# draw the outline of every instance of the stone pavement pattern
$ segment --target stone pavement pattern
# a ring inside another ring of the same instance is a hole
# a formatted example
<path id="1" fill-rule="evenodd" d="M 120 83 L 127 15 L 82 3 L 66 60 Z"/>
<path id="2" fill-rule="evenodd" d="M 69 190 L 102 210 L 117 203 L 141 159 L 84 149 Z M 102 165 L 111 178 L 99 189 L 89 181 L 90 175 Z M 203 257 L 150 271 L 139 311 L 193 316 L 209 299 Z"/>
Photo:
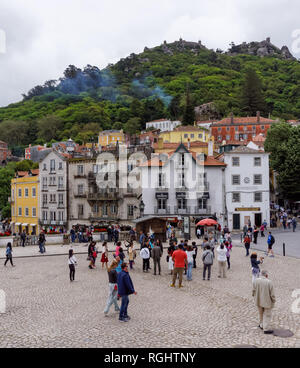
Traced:
<path id="1" fill-rule="evenodd" d="M 76 282 L 70 283 L 68 276 L 67 256 L 61 256 L 15 259 L 16 268 L 0 266 L 0 288 L 6 292 L 7 304 L 6 314 L 0 314 L 0 347 L 119 347 L 123 348 L 146 347 L 198 348 L 205 347 L 230 347 L 243 344 L 254 345 L 261 347 L 300 347 L 300 315 L 291 313 L 291 306 L 294 301 L 292 295 L 293 289 L 300 289 L 299 259 L 277 257 L 266 259 L 265 264 L 274 283 L 277 302 L 273 312 L 272 325 L 276 328 L 291 329 L 295 334 L 292 338 L 285 339 L 263 334 L 258 327 L 258 314 L 251 295 L 251 273 L 250 262 L 242 248 L 234 247 L 231 258 L 232 268 L 228 273 L 226 279 L 217 279 L 217 264 L 212 269 L 212 281 L 202 281 L 202 266 L 193 271 L 193 282 L 184 281 L 184 289 L 174 289 L 169 287 L 171 280 L 165 259 L 166 250 L 162 258 L 162 276 L 152 276 L 153 269 L 147 273 L 142 273 L 141 258 L 137 258 L 136 269 L 130 273 L 138 295 L 130 297 L 129 314 L 132 318 L 130 322 L 121 324 L 112 306 L 109 317 L 104 317 L 103 310 L 107 299 L 108 285 L 107 273 L 99 266 L 100 256 L 97 260 L 97 269 L 89 270 L 85 255 L 77 255 L 79 264 L 76 271 Z M 87 247 L 79 246 L 74 251 L 85 251 Z M 199 251 L 197 263 L 201 264 Z"/>

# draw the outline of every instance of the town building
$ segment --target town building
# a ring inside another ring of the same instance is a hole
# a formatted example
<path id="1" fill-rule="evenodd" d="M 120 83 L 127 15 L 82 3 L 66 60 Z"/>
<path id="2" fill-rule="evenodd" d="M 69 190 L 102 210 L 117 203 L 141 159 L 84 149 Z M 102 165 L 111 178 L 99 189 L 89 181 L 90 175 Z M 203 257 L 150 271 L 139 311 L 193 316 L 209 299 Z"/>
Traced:
<path id="1" fill-rule="evenodd" d="M 162 132 L 172 131 L 177 127 L 181 125 L 181 122 L 179 121 L 173 121 L 166 119 L 158 119 L 160 120 L 156 120 L 149 122 L 146 123 L 146 130 L 151 128 L 158 129 Z"/>
<path id="2" fill-rule="evenodd" d="M 99 133 L 98 144 L 100 147 L 104 147 L 112 145 L 114 146 L 118 143 L 119 144 L 125 144 L 126 142 L 126 138 L 124 132 L 123 134 L 123 130 L 106 130 Z"/>
<path id="3" fill-rule="evenodd" d="M 240 146 L 223 154 L 223 160 L 226 165 L 225 176 L 225 199 L 228 225 L 230 230 L 241 230 L 246 223 L 247 226 L 249 222 L 253 225 L 260 226 L 265 219 L 270 225 L 270 197 L 269 164 L 269 154 L 262 150 L 252 149 L 246 146 Z"/>
<path id="4" fill-rule="evenodd" d="M 5 164 L 7 161 L 11 156 L 11 152 L 12 151 L 8 150 L 8 146 L 6 142 L 0 141 L 0 164 Z"/>
<path id="5" fill-rule="evenodd" d="M 29 145 L 29 147 L 25 148 L 25 158 L 26 160 L 30 160 L 34 162 L 40 162 L 48 153 L 52 151 L 52 149 L 44 146 L 38 145 L 35 146 Z"/>
<path id="6" fill-rule="evenodd" d="M 277 121 L 267 118 L 261 117 L 259 111 L 256 117 L 234 117 L 233 114 L 228 118 L 226 118 L 211 125 L 211 133 L 214 137 L 216 142 L 231 141 L 246 141 L 247 143 L 253 140 L 257 135 L 262 134 L 265 138 L 268 130 L 272 124 L 276 123 Z"/>
<path id="7" fill-rule="evenodd" d="M 172 131 L 164 132 L 160 133 L 159 137 L 163 139 L 164 143 L 190 143 L 199 141 L 204 142 L 208 142 L 210 138 L 210 134 L 209 130 L 203 127 L 193 126 L 181 126 L 176 128 Z"/>
<path id="8" fill-rule="evenodd" d="M 192 228 L 196 222 L 203 218 L 210 217 L 215 217 L 223 226 L 225 217 L 224 197 L 225 193 L 224 171 L 226 167 L 225 163 L 215 159 L 214 157 L 203 154 L 198 154 L 187 149 L 184 144 L 179 144 L 176 150 L 168 154 L 158 154 L 150 160 L 140 165 L 142 181 L 142 198 L 144 205 L 144 210 L 143 212 L 146 222 L 151 218 L 155 219 L 159 217 L 174 223 L 186 217 Z M 143 221 L 142 218 L 139 223 Z"/>
<path id="9" fill-rule="evenodd" d="M 204 154 L 213 156 L 215 150 L 214 141 L 213 137 L 207 142 L 196 141 L 194 142 L 182 143 L 187 149 L 197 153 L 204 153 Z M 163 138 L 159 138 L 157 142 L 153 144 L 153 148 L 156 154 L 157 153 L 168 153 L 173 152 L 177 149 L 178 145 L 181 142 L 173 143 L 169 143 L 163 142 Z"/>
<path id="10" fill-rule="evenodd" d="M 38 218 L 39 210 L 39 169 L 24 172 L 20 171 L 16 173 L 15 177 L 11 181 L 11 196 L 10 200 L 11 204 L 11 225 L 12 233 L 19 234 L 25 230 L 27 234 L 32 235 L 38 234 L 39 228 Z"/>
<path id="11" fill-rule="evenodd" d="M 68 222 L 68 189 L 67 185 L 68 171 L 67 160 L 70 156 L 67 154 L 58 153 L 56 150 L 52 150 L 39 164 L 40 182 L 39 181 L 40 204 L 39 216 L 40 226 L 47 230 L 51 228 L 51 230 L 59 231 L 60 229 L 67 228 Z"/>

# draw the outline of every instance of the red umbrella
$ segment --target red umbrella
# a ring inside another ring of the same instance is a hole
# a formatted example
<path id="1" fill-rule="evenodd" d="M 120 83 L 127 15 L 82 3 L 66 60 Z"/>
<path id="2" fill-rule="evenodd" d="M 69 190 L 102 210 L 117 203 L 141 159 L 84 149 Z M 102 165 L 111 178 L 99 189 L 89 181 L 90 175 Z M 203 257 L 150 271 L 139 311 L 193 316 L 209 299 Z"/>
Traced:
<path id="1" fill-rule="evenodd" d="M 206 218 L 208 219 L 204 219 L 200 221 L 195 225 L 197 226 L 213 226 L 218 224 L 217 221 L 213 220 L 214 219 Z"/>

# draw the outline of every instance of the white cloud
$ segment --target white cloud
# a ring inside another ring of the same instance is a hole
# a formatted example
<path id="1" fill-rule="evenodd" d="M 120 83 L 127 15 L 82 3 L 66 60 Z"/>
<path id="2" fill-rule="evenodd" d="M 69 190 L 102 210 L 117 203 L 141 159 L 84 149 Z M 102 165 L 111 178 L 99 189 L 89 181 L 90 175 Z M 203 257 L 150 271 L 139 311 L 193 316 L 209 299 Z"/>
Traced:
<path id="1" fill-rule="evenodd" d="M 30 0 L 1 0 L 0 9 L 0 28 L 6 32 L 7 45 L 6 54 L 0 54 L 0 106 L 20 100 L 21 94 L 49 79 L 58 79 L 70 63 L 80 67 L 90 64 L 103 68 L 109 63 L 117 61 L 133 52 L 142 52 L 145 46 L 152 47 L 160 44 L 165 40 L 172 42 L 180 37 L 187 40 L 196 41 L 201 40 L 207 47 L 227 49 L 230 42 L 240 43 L 244 41 L 261 40 L 271 35 L 274 44 L 292 46 L 292 30 L 300 28 L 298 17 L 300 6 L 298 0 L 276 0 L 276 6 L 272 0 L 261 1 L 255 0 L 206 0 L 153 0 L 149 2 L 134 0 L 113 0 L 54 0 L 50 1 Z"/>

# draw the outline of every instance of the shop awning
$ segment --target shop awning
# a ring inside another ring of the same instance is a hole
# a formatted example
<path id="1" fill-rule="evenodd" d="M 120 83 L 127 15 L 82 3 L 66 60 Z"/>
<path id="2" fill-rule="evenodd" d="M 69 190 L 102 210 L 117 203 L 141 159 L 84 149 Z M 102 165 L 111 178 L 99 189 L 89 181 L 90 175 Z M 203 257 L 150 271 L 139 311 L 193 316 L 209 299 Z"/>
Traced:
<path id="1" fill-rule="evenodd" d="M 38 226 L 35 224 L 30 224 L 31 227 Z"/>
<path id="2" fill-rule="evenodd" d="M 28 223 L 23 223 L 22 226 L 28 226 Z"/>
<path id="3" fill-rule="evenodd" d="M 14 224 L 17 226 L 20 226 L 22 224 L 18 222 Z"/>

